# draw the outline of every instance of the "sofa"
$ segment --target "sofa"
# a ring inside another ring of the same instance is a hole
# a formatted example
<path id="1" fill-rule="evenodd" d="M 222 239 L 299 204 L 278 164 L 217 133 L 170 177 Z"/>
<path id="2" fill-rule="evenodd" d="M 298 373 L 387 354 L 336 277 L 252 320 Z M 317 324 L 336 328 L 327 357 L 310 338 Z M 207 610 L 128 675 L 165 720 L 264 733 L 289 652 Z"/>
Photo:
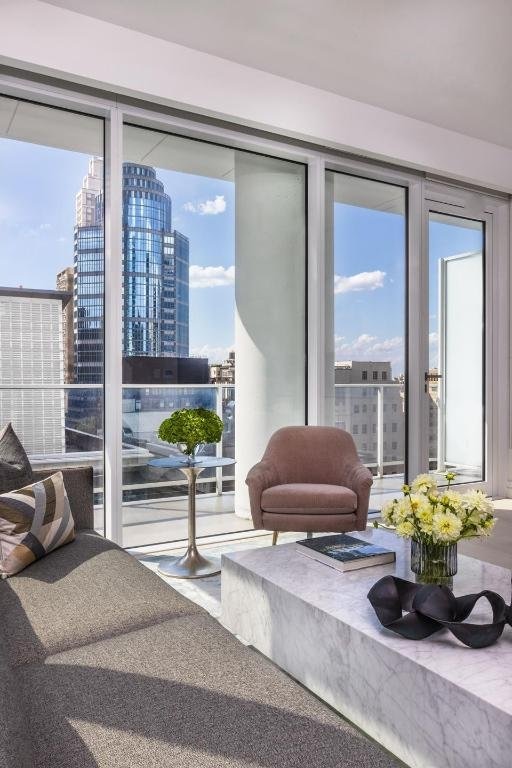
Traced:
<path id="1" fill-rule="evenodd" d="M 200 607 L 186 599 L 120 547 L 93 532 L 92 468 L 64 469 L 64 480 L 77 528 L 76 539 L 0 584 L 0 768 L 190 768 L 255 767 L 303 768 L 353 766 L 388 768 L 399 763 L 251 648 L 243 645 Z"/>

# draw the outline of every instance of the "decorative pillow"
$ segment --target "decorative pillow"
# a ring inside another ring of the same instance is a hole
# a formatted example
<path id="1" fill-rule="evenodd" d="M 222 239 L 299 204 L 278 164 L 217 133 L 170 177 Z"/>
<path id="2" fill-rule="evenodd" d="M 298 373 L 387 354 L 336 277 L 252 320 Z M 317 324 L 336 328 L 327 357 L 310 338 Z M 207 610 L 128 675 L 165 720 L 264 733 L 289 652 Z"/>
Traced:
<path id="1" fill-rule="evenodd" d="M 33 478 L 32 468 L 26 453 L 13 428 L 11 423 L 8 423 L 0 433 L 0 492 L 4 492 L 19 488 L 25 484 L 32 482 Z"/>
<path id="2" fill-rule="evenodd" d="M 19 572 L 36 560 L 40 559 L 53 550 L 75 539 L 74 522 L 64 484 L 62 472 L 58 472 L 46 479 L 20 489 L 0 495 L 0 578 L 6 578 Z"/>

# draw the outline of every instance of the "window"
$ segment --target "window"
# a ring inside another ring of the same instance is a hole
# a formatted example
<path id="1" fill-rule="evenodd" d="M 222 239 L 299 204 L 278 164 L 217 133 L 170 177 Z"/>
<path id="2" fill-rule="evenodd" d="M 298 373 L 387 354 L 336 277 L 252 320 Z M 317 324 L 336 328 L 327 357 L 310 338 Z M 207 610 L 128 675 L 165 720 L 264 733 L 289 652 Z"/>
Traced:
<path id="1" fill-rule="evenodd" d="M 94 497 L 97 529 L 103 529 L 103 268 L 103 120 L 2 96 L 0 110 L 4 118 L 0 124 L 0 205 L 11 212 L 1 224 L 2 234 L 0 309 L 0 424 L 11 421 L 34 467 L 42 469 L 70 464 L 91 464 L 94 470 Z"/>
<path id="2" fill-rule="evenodd" d="M 397 424 L 398 423 L 394 422 L 392 424 L 392 432 L 397 432 Z"/>
<path id="3" fill-rule="evenodd" d="M 390 383 L 381 389 L 377 385 L 380 371 L 382 381 L 390 382 L 404 374 L 406 247 L 406 193 L 403 188 L 347 174 L 327 171 L 325 183 L 325 197 L 327 212 L 326 247 L 334 267 L 332 277 L 334 313 L 334 375 L 335 391 L 333 423 L 339 423 L 343 409 L 343 396 L 356 399 L 369 398 L 371 410 L 363 405 L 359 427 L 362 434 L 378 431 L 370 414 L 377 414 L 377 400 L 382 396 L 384 411 L 396 396 L 395 385 Z M 367 457 L 368 463 L 376 462 L 376 457 Z M 376 482 L 372 491 L 378 490 Z"/>
<path id="4" fill-rule="evenodd" d="M 354 435 L 358 435 L 359 431 L 359 427 L 356 423 L 355 425 L 352 425 L 352 434 Z"/>
<path id="5" fill-rule="evenodd" d="M 219 449 L 214 445 L 201 446 L 201 454 L 236 459 L 236 465 L 202 471 L 198 481 L 197 536 L 246 530 L 248 521 L 234 515 L 234 492 L 238 508 L 249 508 L 244 476 L 259 457 L 260 448 L 253 436 L 262 430 L 260 414 L 265 410 L 265 439 L 281 425 L 305 423 L 304 353 L 305 349 L 305 165 L 128 125 L 124 127 L 123 200 L 123 416 L 129 435 L 123 451 L 123 542 L 125 546 L 149 544 L 186 537 L 186 521 L 181 512 L 186 489 L 181 471 L 156 469 L 147 464 L 152 457 L 179 453 L 179 448 L 162 443 L 157 436 L 158 425 L 173 409 L 203 407 L 220 413 L 225 427 Z M 215 495 L 219 515 L 200 515 L 201 508 L 210 509 L 203 495 Z M 279 322 L 274 313 L 255 309 L 279 304 Z M 148 524 L 148 510 L 159 509 L 152 524 Z M 235 309 L 235 274 L 237 285 L 237 313 Z M 132 460 L 142 451 L 144 460 Z"/>
<path id="6" fill-rule="evenodd" d="M 354 404 L 353 409 L 354 414 L 358 414 L 360 410 L 360 408 L 358 404 Z"/>

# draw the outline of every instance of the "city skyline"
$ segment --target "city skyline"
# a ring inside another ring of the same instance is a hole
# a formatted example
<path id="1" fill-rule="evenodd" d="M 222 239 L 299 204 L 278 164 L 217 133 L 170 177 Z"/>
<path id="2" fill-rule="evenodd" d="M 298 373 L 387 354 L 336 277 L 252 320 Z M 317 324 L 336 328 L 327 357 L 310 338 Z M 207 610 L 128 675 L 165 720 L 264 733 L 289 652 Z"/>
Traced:
<path id="1" fill-rule="evenodd" d="M 395 378 L 404 372 L 404 308 L 405 232 L 403 216 L 350 205 L 337 203 L 334 210 L 335 228 L 334 248 L 335 276 L 335 359 L 390 360 Z M 56 274 L 72 264 L 76 192 L 86 174 L 90 156 L 9 139 L 0 141 L 0 161 L 10 186 L 0 186 L 0 234 L 4 253 L 1 283 L 6 285 L 54 289 Z M 209 358 L 211 363 L 225 361 L 234 347 L 235 293 L 234 182 L 156 168 L 157 173 L 173 202 L 175 227 L 189 237 L 191 244 L 190 263 L 190 355 Z M 430 228 L 430 266 L 432 284 L 440 257 L 476 249 L 482 236 L 474 231 L 432 221 Z M 430 335 L 435 346 L 437 329 L 437 295 L 430 295 Z"/>

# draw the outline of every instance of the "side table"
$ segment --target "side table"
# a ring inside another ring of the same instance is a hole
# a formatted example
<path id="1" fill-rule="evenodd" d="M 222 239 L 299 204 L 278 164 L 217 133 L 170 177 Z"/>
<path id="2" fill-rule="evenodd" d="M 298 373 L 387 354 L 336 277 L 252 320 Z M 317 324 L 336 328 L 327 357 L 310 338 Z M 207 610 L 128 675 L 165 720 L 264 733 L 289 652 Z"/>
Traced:
<path id="1" fill-rule="evenodd" d="M 204 469 L 231 465 L 235 463 L 235 459 L 219 457 L 208 457 L 200 458 L 190 462 L 186 458 L 176 457 L 149 460 L 148 464 L 153 467 L 178 469 L 186 476 L 188 483 L 188 546 L 185 554 L 180 557 L 166 557 L 161 560 L 158 566 L 158 570 L 161 574 L 176 578 L 199 578 L 213 575 L 220 572 L 220 558 L 206 558 L 199 553 L 196 542 L 196 482 L 198 477 Z"/>

